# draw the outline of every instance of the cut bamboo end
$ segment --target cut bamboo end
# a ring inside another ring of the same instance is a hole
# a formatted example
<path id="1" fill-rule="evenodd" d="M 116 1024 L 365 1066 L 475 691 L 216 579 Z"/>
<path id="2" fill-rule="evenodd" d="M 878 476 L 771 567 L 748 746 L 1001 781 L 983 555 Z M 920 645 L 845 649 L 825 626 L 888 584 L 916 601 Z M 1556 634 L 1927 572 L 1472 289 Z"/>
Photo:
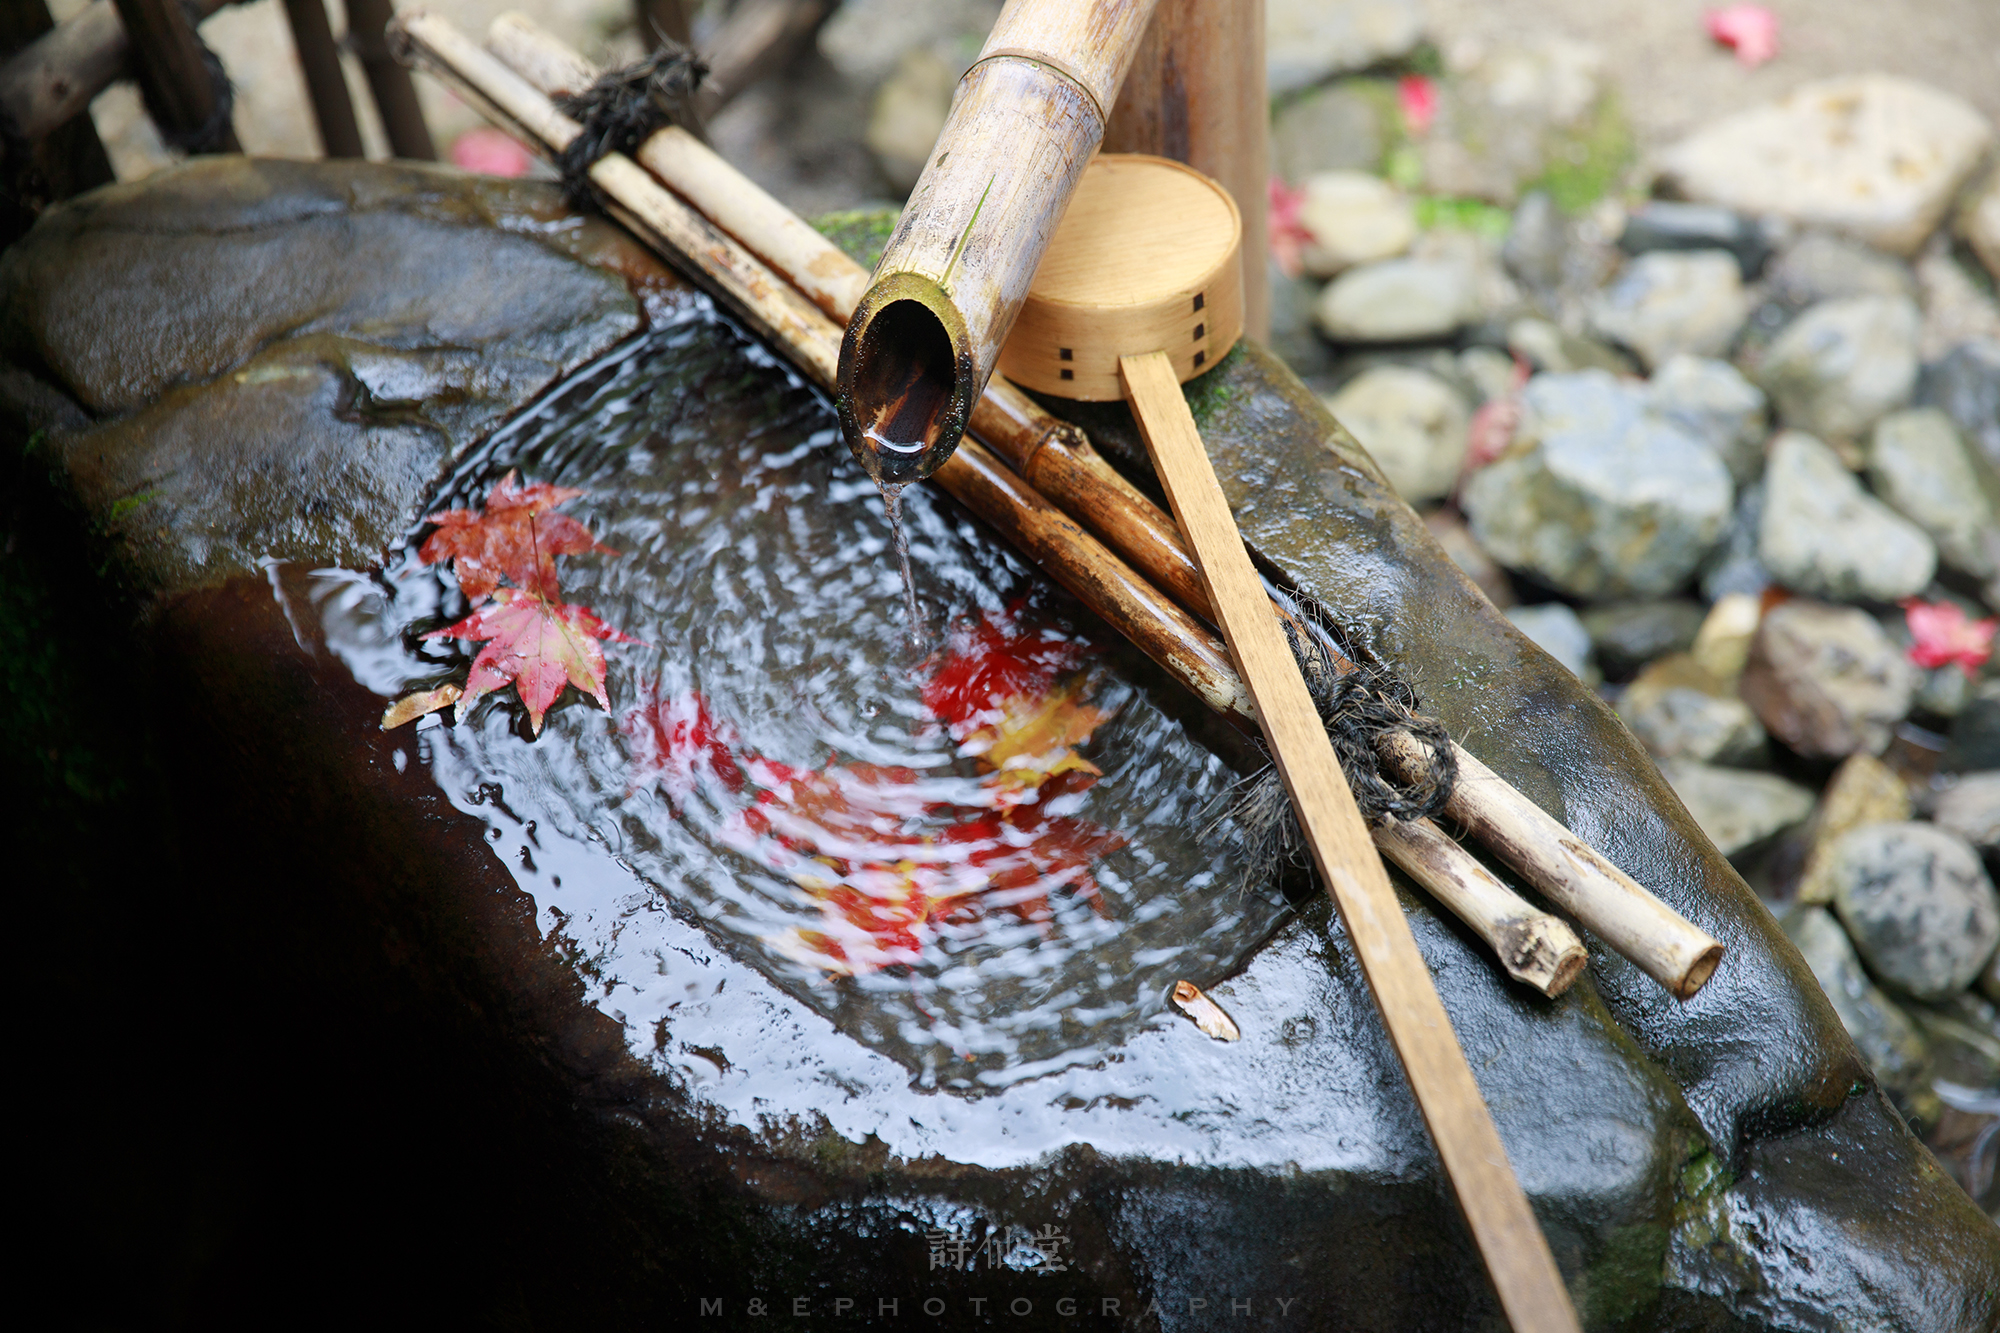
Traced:
<path id="1" fill-rule="evenodd" d="M 999 360 L 999 373 L 1029 389 L 1085 401 L 1116 401 L 1124 396 L 1118 358 L 1163 349 L 1182 381 L 1211 368 L 1243 333 L 1242 217 L 1227 191 L 1195 170 L 1166 158 L 1135 154 L 1099 154 L 1087 169 L 1046 253 Z M 1117 223 L 1136 214 L 1157 221 L 1138 233 Z"/>
<path id="2" fill-rule="evenodd" d="M 1714 973 L 1724 954 L 1723 945 L 1681 916 L 1462 748 L 1454 745 L 1459 777 L 1444 811 L 1554 902 L 1683 1001 L 1692 998 Z M 1393 773 L 1403 781 L 1417 781 L 1427 763 L 1419 745 L 1406 731 L 1388 734 L 1377 747 Z"/>
<path id="3" fill-rule="evenodd" d="M 966 428 L 978 393 L 968 327 L 961 311 L 937 282 L 920 273 L 902 271 L 872 285 L 855 309 L 842 341 L 835 404 L 849 449 L 879 484 L 902 485 L 928 477 L 948 457 Z"/>
<path id="4" fill-rule="evenodd" d="M 1389 819 L 1373 829 L 1376 846 L 1486 942 L 1510 976 L 1552 998 L 1564 993 L 1584 969 L 1588 953 L 1568 923 L 1529 904 L 1429 820 L 1406 822 Z"/>

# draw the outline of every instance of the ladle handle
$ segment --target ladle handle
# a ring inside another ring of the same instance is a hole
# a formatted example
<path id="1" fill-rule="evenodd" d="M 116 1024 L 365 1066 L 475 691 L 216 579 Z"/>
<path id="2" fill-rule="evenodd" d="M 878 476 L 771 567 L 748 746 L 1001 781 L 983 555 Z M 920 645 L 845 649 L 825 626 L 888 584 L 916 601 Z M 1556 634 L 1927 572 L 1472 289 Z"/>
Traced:
<path id="1" fill-rule="evenodd" d="M 1511 1165 L 1284 636 L 1274 607 L 1256 574 L 1166 353 L 1156 352 L 1120 360 L 1128 398 L 1175 516 L 1197 563 L 1210 600 L 1329 893 L 1345 922 L 1370 987 L 1510 1324 L 1517 1333 L 1576 1333 L 1579 1325 L 1556 1264 Z"/>

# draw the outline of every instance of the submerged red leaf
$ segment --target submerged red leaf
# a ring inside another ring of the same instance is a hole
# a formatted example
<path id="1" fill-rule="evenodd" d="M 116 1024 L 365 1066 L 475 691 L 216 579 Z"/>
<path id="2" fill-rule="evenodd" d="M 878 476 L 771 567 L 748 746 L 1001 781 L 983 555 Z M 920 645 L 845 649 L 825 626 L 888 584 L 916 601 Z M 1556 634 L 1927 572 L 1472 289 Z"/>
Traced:
<path id="1" fill-rule="evenodd" d="M 1104 910 L 1090 867 L 1125 839 L 1086 821 L 1049 812 L 1056 801 L 1089 788 L 1100 772 L 1075 751 L 1109 715 L 1084 703 L 1085 681 L 1074 674 L 1089 654 L 1083 645 L 1052 631 L 1026 632 L 1013 616 L 995 616 L 954 630 L 923 691 L 925 703 L 949 728 L 961 751 L 989 770 L 968 799 L 962 782 L 937 783 L 911 768 L 858 762 L 803 771 L 756 753 L 694 692 L 653 700 L 626 719 L 642 781 L 658 781 L 677 809 L 704 779 L 746 803 L 721 829 L 724 840 L 785 874 L 803 889 L 820 913 L 818 928 L 793 930 L 774 942 L 784 951 L 828 972 L 854 975 L 918 962 L 936 931 L 1003 911 L 1047 929 L 1054 916 L 1050 895 L 1066 890 Z"/>
<path id="2" fill-rule="evenodd" d="M 491 602 L 452 626 L 425 634 L 425 639 L 448 637 L 485 642 L 473 663 L 463 697 L 457 703 L 457 716 L 460 720 L 478 699 L 513 682 L 528 709 L 533 731 L 539 733 L 545 713 L 569 683 L 595 698 L 608 713 L 610 705 L 605 690 L 606 663 L 597 641 L 639 642 L 610 627 L 586 607 L 557 602 L 538 594 L 514 588 L 498 588 Z"/>
<path id="3" fill-rule="evenodd" d="M 426 521 L 439 525 L 418 551 L 424 564 L 453 560 L 454 572 L 465 595 L 476 605 L 505 583 L 553 600 L 559 596 L 555 563 L 556 556 L 592 552 L 616 553 L 598 543 L 584 525 L 570 516 L 548 512 L 556 506 L 584 495 L 583 491 L 539 482 L 520 487 L 512 470 L 493 487 L 483 510 L 452 510 L 426 515 Z"/>

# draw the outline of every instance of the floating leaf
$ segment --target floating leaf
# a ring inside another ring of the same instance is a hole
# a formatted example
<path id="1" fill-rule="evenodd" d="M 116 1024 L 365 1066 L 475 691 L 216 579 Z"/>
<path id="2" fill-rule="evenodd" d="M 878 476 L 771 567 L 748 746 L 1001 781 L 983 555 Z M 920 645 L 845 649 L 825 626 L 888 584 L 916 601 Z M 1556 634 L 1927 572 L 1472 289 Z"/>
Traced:
<path id="1" fill-rule="evenodd" d="M 495 485 L 483 510 L 454 510 L 426 515 L 426 521 L 439 525 L 418 551 L 424 564 L 451 560 L 462 591 L 477 606 L 505 582 L 553 601 L 559 597 L 555 561 L 556 556 L 591 552 L 616 553 L 598 543 L 585 526 L 572 517 L 548 512 L 556 506 L 584 495 L 583 491 L 540 482 L 520 487 L 512 470 Z"/>
<path id="2" fill-rule="evenodd" d="M 1176 983 L 1172 993 L 1173 1003 L 1191 1018 L 1204 1033 L 1218 1040 L 1235 1042 L 1241 1037 L 1240 1029 L 1230 1016 L 1212 999 L 1190 982 L 1183 980 Z"/>
<path id="3" fill-rule="evenodd" d="M 455 703 L 463 692 L 457 684 L 445 684 L 434 689 L 413 693 L 398 700 L 385 710 L 380 724 L 383 731 L 391 730 Z"/>
<path id="4" fill-rule="evenodd" d="M 639 642 L 610 627 L 586 607 L 557 602 L 534 592 L 501 587 L 492 593 L 492 601 L 451 627 L 427 633 L 425 639 L 448 637 L 485 642 L 473 663 L 463 698 L 458 701 L 457 717 L 461 720 L 478 699 L 513 682 L 529 711 L 532 730 L 539 735 L 544 715 L 568 683 L 594 698 L 609 712 L 609 702 L 605 691 L 606 663 L 597 641 Z"/>

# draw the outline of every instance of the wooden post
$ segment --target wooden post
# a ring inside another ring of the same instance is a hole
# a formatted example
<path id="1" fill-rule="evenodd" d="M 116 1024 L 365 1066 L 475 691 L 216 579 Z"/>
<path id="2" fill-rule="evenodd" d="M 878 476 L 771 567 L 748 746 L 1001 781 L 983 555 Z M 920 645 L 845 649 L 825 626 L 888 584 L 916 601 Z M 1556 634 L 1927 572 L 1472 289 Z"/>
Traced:
<path id="1" fill-rule="evenodd" d="M 242 151 L 227 117 L 226 88 L 220 87 L 186 11 L 174 0 L 112 0 L 130 40 L 131 55 L 149 114 L 155 118 L 166 141 L 189 152 L 238 152 Z"/>
<path id="2" fill-rule="evenodd" d="M 325 155 L 340 158 L 358 158 L 364 156 L 361 135 L 323 0 L 285 0 L 285 8 Z"/>
<path id="3" fill-rule="evenodd" d="M 394 58 L 385 36 L 385 27 L 394 15 L 391 0 L 346 0 L 349 38 L 360 59 L 380 115 L 392 154 L 396 157 L 423 161 L 437 161 L 437 152 L 425 122 L 410 71 Z"/>
<path id="4" fill-rule="evenodd" d="M 1160 0 L 1112 114 L 1103 145 L 1105 151 L 1153 154 L 1184 162 L 1221 183 L 1231 193 L 1243 220 L 1243 271 L 1246 333 L 1261 340 L 1270 336 L 1270 302 L 1266 221 L 1270 170 L 1268 140 L 1269 115 L 1265 70 L 1264 0 Z"/>
<path id="5" fill-rule="evenodd" d="M 750 86 L 778 68 L 810 39 L 833 7 L 833 0 L 742 0 L 699 53 L 711 67 L 696 101 L 699 113 L 705 120 Z"/>

